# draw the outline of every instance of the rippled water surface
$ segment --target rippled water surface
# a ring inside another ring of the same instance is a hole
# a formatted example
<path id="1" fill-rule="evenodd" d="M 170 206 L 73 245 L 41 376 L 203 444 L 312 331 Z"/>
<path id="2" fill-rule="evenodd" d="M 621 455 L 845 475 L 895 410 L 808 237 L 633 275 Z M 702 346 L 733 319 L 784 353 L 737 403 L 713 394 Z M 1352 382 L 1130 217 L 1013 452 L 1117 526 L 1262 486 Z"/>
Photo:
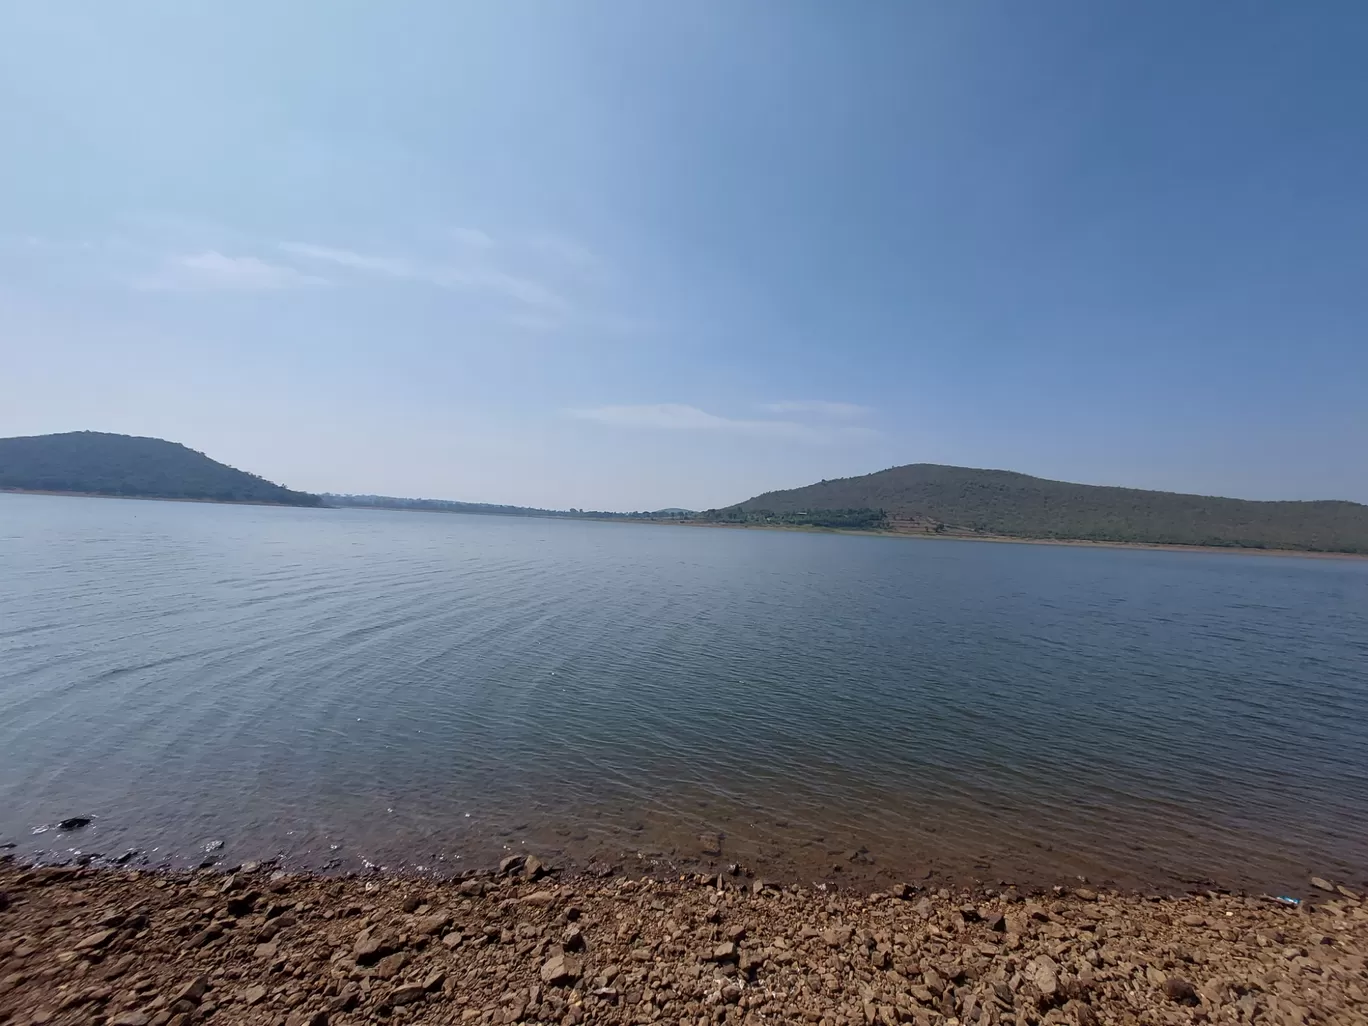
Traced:
<path id="1" fill-rule="evenodd" d="M 376 511 L 337 511 L 0 495 L 0 839 L 48 856 L 137 849 L 153 862 L 199 862 L 207 845 L 227 862 L 281 853 L 301 864 L 348 869 L 368 864 L 460 870 L 525 844 L 580 864 L 624 857 L 669 866 L 700 859 L 699 832 L 721 833 L 725 855 L 777 875 L 840 879 L 943 873 L 997 880 L 1073 876 L 1168 885 L 1199 879 L 1293 889 L 1312 871 L 1363 883 L 1368 871 L 1368 562 L 860 537 Z M 78 833 L 41 829 L 73 814 L 95 817 Z"/>

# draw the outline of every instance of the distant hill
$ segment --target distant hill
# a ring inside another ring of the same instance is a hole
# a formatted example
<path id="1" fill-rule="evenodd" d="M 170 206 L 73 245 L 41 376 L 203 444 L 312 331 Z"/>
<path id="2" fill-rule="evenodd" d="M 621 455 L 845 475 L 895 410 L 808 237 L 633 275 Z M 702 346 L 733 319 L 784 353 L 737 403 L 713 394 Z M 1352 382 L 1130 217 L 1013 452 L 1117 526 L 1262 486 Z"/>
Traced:
<path id="1" fill-rule="evenodd" d="M 825 481 L 805 487 L 765 493 L 723 510 L 709 512 L 712 519 L 754 519 L 768 512 L 787 519 L 795 514 L 822 511 L 884 511 L 892 528 L 1036 538 L 1368 553 L 1368 506 L 1346 501 L 1255 501 L 1053 481 L 1012 472 L 916 463 L 858 477 Z"/>
<path id="2" fill-rule="evenodd" d="M 408 498 L 368 494 L 349 494 L 323 493 L 322 499 L 326 505 L 336 507 L 393 509 L 433 512 L 576 519 L 682 520 L 692 516 L 694 512 L 680 508 L 672 508 L 654 511 L 618 512 L 577 509 L 551 509 L 424 498 Z"/>
<path id="3" fill-rule="evenodd" d="M 321 506 L 321 497 L 289 489 L 217 462 L 181 444 L 153 438 L 85 431 L 0 439 L 0 489 L 81 493 L 117 496 Z"/>

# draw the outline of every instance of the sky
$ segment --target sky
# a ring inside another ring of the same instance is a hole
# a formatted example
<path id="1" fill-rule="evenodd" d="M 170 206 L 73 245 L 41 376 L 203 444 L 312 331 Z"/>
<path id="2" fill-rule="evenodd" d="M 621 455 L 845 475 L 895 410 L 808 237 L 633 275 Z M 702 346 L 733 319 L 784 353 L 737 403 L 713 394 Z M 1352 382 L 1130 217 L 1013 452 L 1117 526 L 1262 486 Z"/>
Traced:
<path id="1" fill-rule="evenodd" d="M 0 0 L 0 436 L 87 429 L 166 437 L 295 488 L 594 509 L 709 508 L 768 491 L 920 461 L 1008 469 L 1059 479 L 1257 498 L 1368 498 L 1368 5 L 1351 2 L 1206 4 L 1101 0 L 823 3 L 789 0 L 419 2 Z"/>

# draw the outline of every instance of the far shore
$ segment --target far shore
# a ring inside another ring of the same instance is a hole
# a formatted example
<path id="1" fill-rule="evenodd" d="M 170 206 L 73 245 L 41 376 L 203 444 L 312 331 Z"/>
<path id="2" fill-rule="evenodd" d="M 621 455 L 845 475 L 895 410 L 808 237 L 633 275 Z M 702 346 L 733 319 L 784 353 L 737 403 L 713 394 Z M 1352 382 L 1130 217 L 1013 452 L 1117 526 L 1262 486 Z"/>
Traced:
<path id="1" fill-rule="evenodd" d="M 899 539 L 1124 549 L 1159 551 L 1349 560 L 1368 560 L 1368 553 L 1291 549 L 1074 539 L 1034 538 L 1005 535 L 940 533 L 891 530 L 880 531 L 787 524 L 732 523 L 681 519 L 636 517 L 561 516 L 483 511 L 431 509 L 379 505 L 315 506 L 257 501 L 139 495 L 112 495 L 100 493 L 0 488 L 0 494 L 46 495 L 50 496 L 255 506 L 278 508 L 355 510 L 384 510 L 394 512 L 486 516 L 520 519 L 583 520 L 611 523 L 634 523 L 651 525 L 773 531 Z"/>

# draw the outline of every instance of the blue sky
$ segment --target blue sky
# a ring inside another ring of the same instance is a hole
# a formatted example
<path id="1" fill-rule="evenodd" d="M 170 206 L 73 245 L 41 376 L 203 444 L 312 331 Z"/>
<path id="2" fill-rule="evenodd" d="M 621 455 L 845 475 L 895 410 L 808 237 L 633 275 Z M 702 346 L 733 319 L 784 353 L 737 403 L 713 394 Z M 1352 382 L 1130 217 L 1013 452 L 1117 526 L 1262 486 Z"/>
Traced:
<path id="1" fill-rule="evenodd" d="M 0 435 L 92 428 L 168 437 L 295 487 L 592 508 L 710 507 L 780 487 L 922 461 L 1004 468 L 1072 480 L 1271 498 L 1368 497 L 1368 7 L 1352 3 L 765 3 L 532 3 L 9 2 L 0 58 Z"/>

